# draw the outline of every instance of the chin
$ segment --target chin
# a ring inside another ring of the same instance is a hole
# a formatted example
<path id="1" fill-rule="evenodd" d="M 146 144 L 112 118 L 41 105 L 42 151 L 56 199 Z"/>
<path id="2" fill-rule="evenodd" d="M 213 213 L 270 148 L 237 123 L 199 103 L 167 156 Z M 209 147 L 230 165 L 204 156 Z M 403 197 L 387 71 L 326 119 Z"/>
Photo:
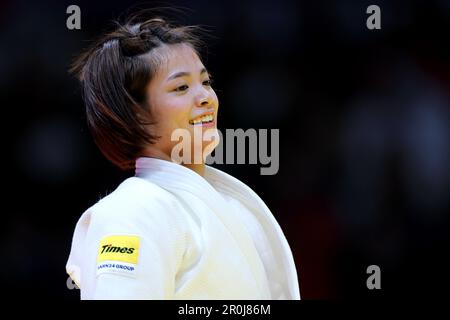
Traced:
<path id="1" fill-rule="evenodd" d="M 202 151 L 203 156 L 203 160 L 206 161 L 206 157 L 210 155 L 217 146 L 218 146 L 220 142 L 220 138 L 217 134 L 217 139 L 216 139 L 213 141 L 209 142 L 205 142 L 203 146 L 203 153 Z"/>

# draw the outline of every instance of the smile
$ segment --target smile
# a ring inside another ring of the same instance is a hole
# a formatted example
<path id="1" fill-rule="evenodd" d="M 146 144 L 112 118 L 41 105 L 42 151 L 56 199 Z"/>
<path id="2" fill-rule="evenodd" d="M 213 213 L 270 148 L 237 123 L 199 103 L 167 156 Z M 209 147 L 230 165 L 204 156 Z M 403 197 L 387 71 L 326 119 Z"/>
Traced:
<path id="1" fill-rule="evenodd" d="M 191 120 L 189 120 L 189 122 L 191 125 L 195 125 L 212 123 L 214 120 L 214 114 L 212 113 L 204 115 L 195 118 Z"/>

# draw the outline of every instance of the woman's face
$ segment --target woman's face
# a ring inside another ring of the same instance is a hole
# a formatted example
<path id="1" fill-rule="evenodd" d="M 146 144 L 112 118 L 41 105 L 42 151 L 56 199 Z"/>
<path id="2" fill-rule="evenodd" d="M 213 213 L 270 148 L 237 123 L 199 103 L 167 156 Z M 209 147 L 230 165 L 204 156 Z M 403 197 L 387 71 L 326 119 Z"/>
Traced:
<path id="1" fill-rule="evenodd" d="M 183 129 L 190 135 L 192 158 L 194 153 L 194 132 L 205 132 L 208 128 L 217 131 L 218 98 L 212 88 L 208 73 L 195 51 L 188 44 L 175 44 L 157 48 L 155 53 L 159 60 L 159 67 L 147 88 L 148 101 L 156 121 L 156 125 L 152 129 L 152 133 L 160 137 L 156 143 L 149 146 L 148 151 L 153 154 L 171 157 L 173 147 L 181 142 L 177 139 L 172 141 L 171 136 L 176 129 Z M 199 150 L 210 153 L 219 142 L 200 141 L 195 146 Z"/>

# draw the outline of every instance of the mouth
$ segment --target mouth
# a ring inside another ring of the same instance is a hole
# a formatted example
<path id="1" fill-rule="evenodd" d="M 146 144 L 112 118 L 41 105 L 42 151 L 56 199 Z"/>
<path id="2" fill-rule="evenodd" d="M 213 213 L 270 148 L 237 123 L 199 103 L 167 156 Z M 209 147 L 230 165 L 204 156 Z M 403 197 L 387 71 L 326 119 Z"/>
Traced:
<path id="1" fill-rule="evenodd" d="M 189 124 L 194 125 L 203 125 L 212 124 L 214 121 L 214 113 L 207 113 L 190 120 L 189 119 Z"/>

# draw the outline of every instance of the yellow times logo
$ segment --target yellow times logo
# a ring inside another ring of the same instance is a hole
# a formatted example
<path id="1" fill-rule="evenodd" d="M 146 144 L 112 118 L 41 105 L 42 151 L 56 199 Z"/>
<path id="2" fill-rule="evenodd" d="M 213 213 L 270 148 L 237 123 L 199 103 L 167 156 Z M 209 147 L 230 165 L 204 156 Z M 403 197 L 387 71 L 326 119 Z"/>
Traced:
<path id="1" fill-rule="evenodd" d="M 102 239 L 99 246 L 98 251 L 97 262 L 108 261 L 118 261 L 130 263 L 137 264 L 138 259 L 138 255 L 140 243 L 140 239 L 138 236 L 120 235 L 115 235 L 111 236 L 107 236 Z"/>

